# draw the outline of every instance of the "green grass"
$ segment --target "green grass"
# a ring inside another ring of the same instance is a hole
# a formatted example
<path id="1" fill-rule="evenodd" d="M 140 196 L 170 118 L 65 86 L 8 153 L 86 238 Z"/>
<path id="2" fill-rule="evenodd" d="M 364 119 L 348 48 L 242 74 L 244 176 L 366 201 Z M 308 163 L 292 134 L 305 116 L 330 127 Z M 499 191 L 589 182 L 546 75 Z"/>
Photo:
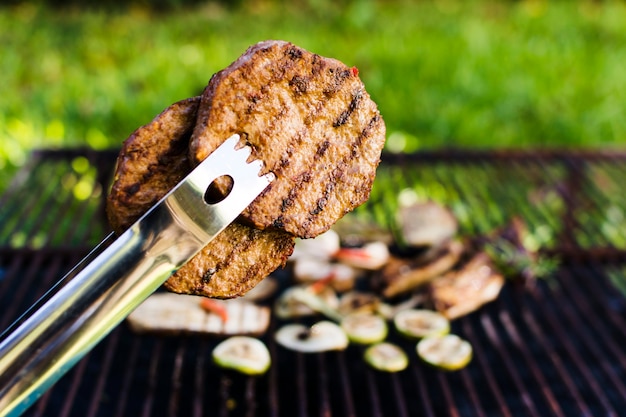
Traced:
<path id="1" fill-rule="evenodd" d="M 139 7 L 123 12 L 50 9 L 29 4 L 0 8 L 0 68 L 4 85 L 0 100 L 0 191 L 31 148 L 63 146 L 117 147 L 131 132 L 173 102 L 200 92 L 212 74 L 236 59 L 250 45 L 263 39 L 285 39 L 324 56 L 332 56 L 356 67 L 387 122 L 390 149 L 402 151 L 439 147 L 610 147 L 626 143 L 626 7 L 622 2 L 528 1 L 513 2 L 481 1 L 349 1 L 313 0 L 296 2 L 249 1 L 231 9 L 213 3 L 159 14 Z"/>

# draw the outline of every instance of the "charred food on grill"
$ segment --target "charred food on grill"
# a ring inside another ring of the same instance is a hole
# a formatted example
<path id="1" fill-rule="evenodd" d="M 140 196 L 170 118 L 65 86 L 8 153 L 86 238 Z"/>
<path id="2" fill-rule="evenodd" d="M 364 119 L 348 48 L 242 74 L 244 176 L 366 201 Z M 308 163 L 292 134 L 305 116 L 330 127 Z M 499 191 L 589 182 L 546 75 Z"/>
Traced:
<path id="1" fill-rule="evenodd" d="M 341 217 L 368 199 L 385 138 L 385 123 L 358 76 L 358 71 L 334 59 L 322 57 L 304 50 L 290 43 L 279 41 L 265 41 L 253 46 L 230 66 L 213 76 L 203 94 L 197 121 L 190 144 L 191 155 L 195 162 L 202 161 L 226 139 L 235 133 L 241 134 L 252 148 L 252 157 L 264 161 L 266 170 L 274 173 L 277 178 L 242 214 L 258 229 L 277 228 L 302 238 L 314 237 L 327 230 Z"/>
<path id="2" fill-rule="evenodd" d="M 284 264 L 293 249 L 294 237 L 312 238 L 326 231 L 340 218 L 368 199 L 385 139 L 385 127 L 382 117 L 358 76 L 358 71 L 334 59 L 322 57 L 284 41 L 265 41 L 252 46 L 235 62 L 212 77 L 201 98 L 191 98 L 172 105 L 147 125 L 140 128 L 125 141 L 119 156 L 115 179 L 107 204 L 107 211 L 113 230 L 122 231 L 154 204 L 193 168 L 235 132 L 252 148 L 251 158 L 263 160 L 265 172 L 273 172 L 277 178 L 244 212 L 240 220 L 234 223 L 167 281 L 166 286 L 171 291 L 220 298 L 229 298 L 242 295 L 275 269 Z M 218 186 L 218 193 L 227 190 Z"/>
<path id="3" fill-rule="evenodd" d="M 199 98 L 191 98 L 171 105 L 149 123 L 137 129 L 124 143 L 119 155 L 113 184 L 107 200 L 107 212 L 110 224 L 116 232 L 121 233 L 157 202 L 192 169 L 187 156 L 189 140 L 195 121 Z M 230 298 L 244 294 L 277 268 L 284 264 L 293 251 L 294 237 L 280 230 L 259 230 L 235 221 L 165 282 L 165 287 L 173 292 L 202 295 L 217 298 Z"/>

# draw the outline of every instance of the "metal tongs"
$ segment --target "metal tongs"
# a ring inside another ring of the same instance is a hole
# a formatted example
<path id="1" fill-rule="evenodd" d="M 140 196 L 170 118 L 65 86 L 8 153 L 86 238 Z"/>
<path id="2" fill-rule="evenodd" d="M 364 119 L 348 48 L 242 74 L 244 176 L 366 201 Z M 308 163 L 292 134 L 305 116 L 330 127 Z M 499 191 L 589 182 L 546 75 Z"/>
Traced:
<path id="1" fill-rule="evenodd" d="M 168 194 L 125 232 L 116 238 L 111 234 L 4 333 L 5 337 L 0 343 L 0 416 L 20 415 L 141 303 L 156 290 L 176 271 L 229 225 L 274 179 L 273 174 L 259 175 L 263 163 L 257 160 L 247 163 L 251 152 L 248 146 L 238 149 L 239 135 L 233 135 L 200 164 Z M 217 179 L 226 176 L 232 180 L 232 188 L 224 199 L 216 203 L 208 203 L 205 194 L 210 185 Z"/>

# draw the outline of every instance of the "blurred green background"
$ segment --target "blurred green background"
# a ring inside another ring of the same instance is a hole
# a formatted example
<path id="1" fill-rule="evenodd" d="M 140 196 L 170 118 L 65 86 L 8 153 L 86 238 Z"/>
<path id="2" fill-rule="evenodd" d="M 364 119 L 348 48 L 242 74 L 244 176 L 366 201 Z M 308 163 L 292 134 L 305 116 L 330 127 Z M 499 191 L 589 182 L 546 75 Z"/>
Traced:
<path id="1" fill-rule="evenodd" d="M 233 62 L 250 45 L 264 39 L 285 39 L 321 55 L 338 58 L 350 66 L 357 66 L 369 93 L 378 104 L 388 127 L 388 150 L 404 152 L 427 148 L 454 147 L 508 148 L 533 147 L 622 147 L 626 142 L 626 5 L 620 1 L 501 1 L 305 0 L 289 1 L 271 0 L 223 2 L 167 0 L 125 2 L 123 8 L 110 0 L 86 5 L 80 2 L 53 1 L 17 1 L 0 7 L 0 71 L 3 85 L 0 97 L 0 192 L 33 148 L 87 146 L 99 149 L 117 147 L 133 131 L 175 101 L 200 93 L 212 74 Z"/>

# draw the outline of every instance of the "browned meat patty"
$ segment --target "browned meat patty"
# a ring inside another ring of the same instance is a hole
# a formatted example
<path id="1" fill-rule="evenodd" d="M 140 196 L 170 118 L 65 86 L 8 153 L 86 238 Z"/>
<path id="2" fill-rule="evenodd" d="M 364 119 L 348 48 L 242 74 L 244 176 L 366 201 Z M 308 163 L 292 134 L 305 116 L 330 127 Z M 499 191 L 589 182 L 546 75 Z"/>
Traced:
<path id="1" fill-rule="evenodd" d="M 114 181 L 107 200 L 107 213 L 110 224 L 115 231 L 121 232 L 133 223 L 190 172 L 191 168 L 188 158 L 189 139 L 195 123 L 200 97 L 194 97 L 173 104 L 158 115 L 148 124 L 139 128 L 123 143 L 121 151 L 118 157 Z"/>
<path id="2" fill-rule="evenodd" d="M 176 184 L 192 170 L 187 156 L 190 135 L 195 122 L 199 98 L 191 98 L 171 105 L 148 124 L 137 129 L 124 143 L 120 152 L 113 185 L 107 201 L 107 212 L 111 225 L 116 232 L 121 233 L 167 193 Z M 230 298 L 242 295 L 273 271 L 284 264 L 294 248 L 294 237 L 284 231 L 274 230 L 261 231 L 235 222 L 230 225 L 215 239 L 164 283 L 165 287 L 174 292 L 194 294 L 217 298 Z"/>
<path id="3" fill-rule="evenodd" d="M 261 230 L 233 222 L 225 231 L 221 233 L 165 283 L 165 288 L 173 292 L 209 296 L 215 298 L 229 298 L 242 295 L 251 289 L 259 282 L 280 266 L 284 266 L 294 247 L 294 238 L 288 233 L 278 230 Z"/>
<path id="4" fill-rule="evenodd" d="M 368 199 L 385 139 L 385 124 L 375 104 L 370 98 L 358 76 L 358 71 L 336 60 L 311 53 L 290 43 L 279 41 L 265 41 L 252 46 L 230 66 L 213 76 L 203 94 L 190 146 L 193 163 L 201 162 L 226 139 L 237 132 L 253 147 L 252 157 L 264 161 L 265 169 L 274 173 L 277 178 L 244 212 L 243 216 L 257 228 L 277 228 L 303 238 L 314 237 L 330 228 L 338 219 Z"/>

